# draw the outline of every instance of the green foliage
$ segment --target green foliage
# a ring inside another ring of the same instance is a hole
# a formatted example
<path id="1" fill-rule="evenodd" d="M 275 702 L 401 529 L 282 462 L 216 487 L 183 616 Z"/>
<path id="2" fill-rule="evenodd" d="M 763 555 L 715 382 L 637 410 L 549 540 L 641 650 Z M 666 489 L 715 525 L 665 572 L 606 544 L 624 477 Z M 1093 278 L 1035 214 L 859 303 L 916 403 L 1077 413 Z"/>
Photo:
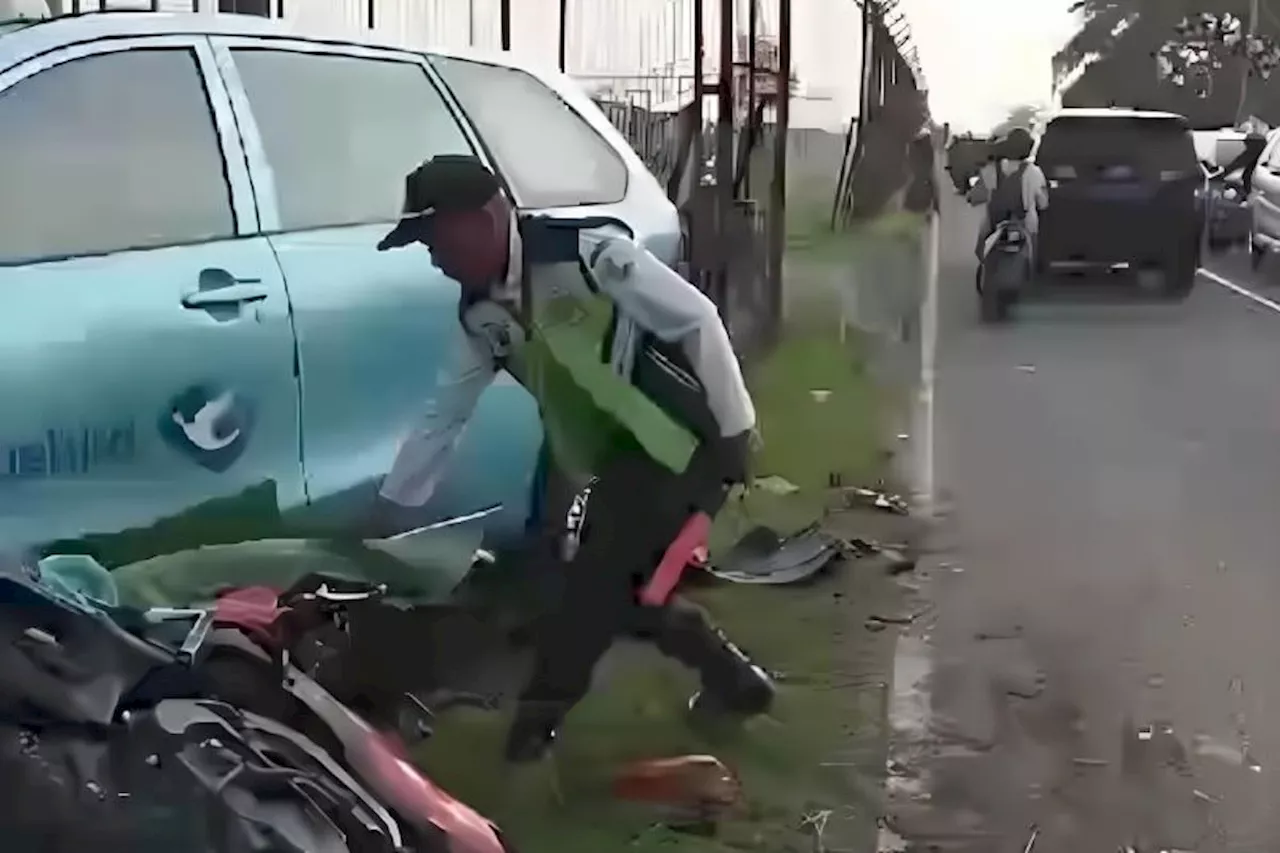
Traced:
<path id="1" fill-rule="evenodd" d="M 1187 40 L 1187 35 L 1179 32 L 1179 23 L 1206 13 L 1248 19 L 1250 0 L 1079 0 L 1071 8 L 1083 16 L 1081 27 L 1054 58 L 1055 73 L 1061 76 L 1079 67 L 1091 57 L 1098 57 L 1063 94 L 1064 106 L 1125 106 L 1168 110 L 1186 115 L 1195 126 L 1208 127 L 1234 125 L 1240 105 L 1241 83 L 1251 64 L 1223 50 L 1217 67 L 1191 81 L 1186 74 L 1169 73 L 1158 64 L 1157 56 L 1171 42 Z M 1280 88 L 1275 77 L 1265 81 L 1257 74 L 1250 81 L 1243 110 L 1273 122 L 1280 116 Z M 1264 39 L 1280 39 L 1280 16 L 1262 3 L 1256 33 Z"/>

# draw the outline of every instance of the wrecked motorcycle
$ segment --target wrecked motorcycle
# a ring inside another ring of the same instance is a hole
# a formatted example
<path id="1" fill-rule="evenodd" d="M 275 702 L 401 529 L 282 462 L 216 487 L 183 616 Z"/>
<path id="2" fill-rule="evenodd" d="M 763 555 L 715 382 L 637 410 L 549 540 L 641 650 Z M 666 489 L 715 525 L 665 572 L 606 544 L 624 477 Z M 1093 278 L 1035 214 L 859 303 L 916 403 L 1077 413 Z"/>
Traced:
<path id="1" fill-rule="evenodd" d="M 397 697 L 351 694 L 350 701 L 361 701 L 373 717 L 363 717 L 325 688 L 330 684 L 343 691 L 342 666 L 329 666 L 344 654 L 350 606 L 376 603 L 387 591 L 382 587 L 312 574 L 284 592 L 261 586 L 230 590 L 221 595 L 213 607 L 209 651 L 199 668 L 211 694 L 303 732 L 321 745 L 387 805 L 407 829 L 411 850 L 427 853 L 510 853 L 497 826 L 435 785 L 411 763 L 407 744 L 429 736 L 432 713 L 469 698 L 450 696 L 428 706 L 409 693 Z"/>
<path id="2" fill-rule="evenodd" d="M 518 654 L 516 641 L 554 592 L 555 571 L 544 561 L 519 552 L 495 556 L 483 550 L 485 517 L 499 510 L 495 507 L 382 539 L 272 539 L 198 548 L 123 566 L 110 572 L 123 602 L 139 608 L 210 606 L 227 590 L 257 587 L 286 591 L 309 577 L 323 576 L 334 583 L 386 589 L 377 601 L 349 602 L 352 654 L 343 656 L 370 684 L 395 685 L 397 698 L 402 692 L 427 693 L 446 687 L 461 691 L 493 692 L 483 677 Z M 387 649 L 415 648 L 413 656 L 390 654 Z"/>
<path id="3" fill-rule="evenodd" d="M 316 744 L 292 728 L 210 697 L 202 688 L 199 667 L 213 620 L 209 612 L 181 622 L 119 606 L 110 594 L 110 579 L 82 586 L 24 559 L 7 559 L 0 563 L 0 772 L 7 783 L 0 821 L 7 849 L 18 853 L 93 849 L 206 851 L 210 853 L 400 853 L 408 849 L 398 822 L 366 788 Z"/>

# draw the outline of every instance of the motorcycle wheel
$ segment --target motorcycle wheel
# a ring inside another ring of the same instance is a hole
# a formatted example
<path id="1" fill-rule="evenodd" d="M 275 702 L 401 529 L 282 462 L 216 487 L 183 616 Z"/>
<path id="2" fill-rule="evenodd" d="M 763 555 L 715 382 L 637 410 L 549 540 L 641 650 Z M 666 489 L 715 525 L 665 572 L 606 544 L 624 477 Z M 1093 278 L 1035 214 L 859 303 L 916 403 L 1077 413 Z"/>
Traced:
<path id="1" fill-rule="evenodd" d="M 1013 305 L 1016 300 L 1015 294 L 990 286 L 986 286 L 985 276 L 980 274 L 978 293 L 979 297 L 980 319 L 983 324 L 998 324 L 1006 322 L 1010 319 Z"/>

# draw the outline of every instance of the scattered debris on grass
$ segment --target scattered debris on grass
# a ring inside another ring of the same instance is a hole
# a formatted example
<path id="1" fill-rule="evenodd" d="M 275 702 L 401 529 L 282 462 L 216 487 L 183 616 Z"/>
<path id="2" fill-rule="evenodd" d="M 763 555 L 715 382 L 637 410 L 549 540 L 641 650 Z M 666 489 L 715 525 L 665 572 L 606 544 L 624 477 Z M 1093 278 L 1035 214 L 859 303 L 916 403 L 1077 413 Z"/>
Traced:
<path id="1" fill-rule="evenodd" d="M 899 515 L 909 515 L 910 511 L 908 502 L 899 495 L 887 493 L 880 490 L 861 487 L 845 487 L 840 485 L 838 476 L 833 476 L 832 487 L 840 490 L 846 506 L 850 508 L 866 507 Z"/>
<path id="2" fill-rule="evenodd" d="M 813 853 L 826 853 L 825 838 L 826 827 L 832 815 L 832 811 L 828 809 L 823 809 L 804 816 L 801 823 L 801 829 L 809 829 L 813 835 Z"/>
<path id="3" fill-rule="evenodd" d="M 752 488 L 760 489 L 770 494 L 778 496 L 785 496 L 795 494 L 801 490 L 798 486 L 785 478 L 777 475 L 768 475 L 752 479 Z"/>

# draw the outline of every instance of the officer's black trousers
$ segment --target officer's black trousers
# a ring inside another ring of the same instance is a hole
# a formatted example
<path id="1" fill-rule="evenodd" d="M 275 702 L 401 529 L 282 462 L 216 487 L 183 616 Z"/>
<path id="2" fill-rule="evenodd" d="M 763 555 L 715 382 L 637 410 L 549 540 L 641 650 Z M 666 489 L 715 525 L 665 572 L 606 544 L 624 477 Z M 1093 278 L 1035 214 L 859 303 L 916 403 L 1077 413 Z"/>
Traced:
<path id="1" fill-rule="evenodd" d="M 617 637 L 630 637 L 652 642 L 659 651 L 700 673 L 704 689 L 728 709 L 747 713 L 759 712 L 770 697 L 741 653 L 712 624 L 701 609 L 675 595 L 663 606 L 643 606 L 637 596 L 688 519 L 700 511 L 714 516 L 726 500 L 724 453 L 748 453 L 745 435 L 731 444 L 700 448 L 684 473 L 677 475 L 639 454 L 622 457 L 601 473 L 590 494 L 578 552 L 561 566 L 563 586 L 556 605 L 536 630 L 534 671 L 522 698 L 516 726 L 554 727 L 588 691 L 594 667 Z"/>

